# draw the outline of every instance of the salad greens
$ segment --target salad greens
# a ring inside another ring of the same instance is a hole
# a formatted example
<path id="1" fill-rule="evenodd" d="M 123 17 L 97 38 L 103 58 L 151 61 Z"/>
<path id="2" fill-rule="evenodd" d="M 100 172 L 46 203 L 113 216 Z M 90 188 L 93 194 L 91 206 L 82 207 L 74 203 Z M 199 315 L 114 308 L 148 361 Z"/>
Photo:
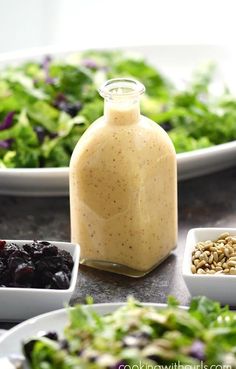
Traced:
<path id="1" fill-rule="evenodd" d="M 212 365 L 228 365 L 227 367 L 232 369 L 236 368 L 236 313 L 231 311 L 227 307 L 221 308 L 219 304 L 204 297 L 193 298 L 188 310 L 180 309 L 175 299 L 170 297 L 167 308 L 159 309 L 149 306 L 143 306 L 138 302 L 130 298 L 126 305 L 107 315 L 103 316 L 98 315 L 91 307 L 79 305 L 69 311 L 70 323 L 65 329 L 64 338 L 59 340 L 55 333 L 51 332 L 42 337 L 31 340 L 24 344 L 24 352 L 32 369 L 39 369 L 118 368 L 122 369 L 131 367 L 138 368 L 153 368 L 157 365 L 171 365 L 175 364 L 188 365 L 188 368 L 200 368 L 196 365 L 205 364 L 204 368 L 208 368 Z"/>
<path id="2" fill-rule="evenodd" d="M 138 79 L 146 86 L 146 93 L 142 102 L 142 110 L 145 115 L 162 125 L 169 134 L 175 146 L 177 152 L 189 151 L 231 141 L 236 139 L 236 98 L 232 97 L 227 89 L 217 98 L 212 96 L 211 87 L 214 77 L 214 70 L 212 66 L 194 74 L 191 82 L 186 84 L 185 88 L 180 91 L 171 84 L 164 76 L 141 57 L 118 52 L 90 51 L 72 55 L 64 60 L 57 60 L 47 57 L 40 63 L 36 61 L 26 62 L 19 66 L 10 66 L 0 71 L 0 168 L 27 168 L 68 166 L 71 154 L 76 143 L 87 128 L 95 119 L 102 115 L 103 107 L 103 102 L 97 92 L 98 86 L 109 78 L 128 76 Z"/>

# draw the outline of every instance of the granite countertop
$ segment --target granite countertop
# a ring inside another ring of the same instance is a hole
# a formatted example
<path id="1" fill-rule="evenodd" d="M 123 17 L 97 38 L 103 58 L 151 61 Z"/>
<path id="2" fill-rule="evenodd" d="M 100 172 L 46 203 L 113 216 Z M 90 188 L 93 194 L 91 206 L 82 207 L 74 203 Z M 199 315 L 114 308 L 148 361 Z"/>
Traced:
<path id="1" fill-rule="evenodd" d="M 155 270 L 148 275 L 140 279 L 134 279 L 96 270 L 81 266 L 76 291 L 70 303 L 83 302 L 87 294 L 93 296 L 95 303 L 124 301 L 128 295 L 132 295 L 141 301 L 165 303 L 169 294 L 176 296 L 182 305 L 187 305 L 190 297 L 181 275 L 182 259 L 187 231 L 193 227 L 213 226 L 220 227 L 236 227 L 236 168 L 206 176 L 179 182 L 179 235 L 178 246 L 173 254 Z M 69 241 L 70 228 L 69 209 L 69 201 L 68 197 L 52 198 L 10 197 L 1 195 L 0 200 L 1 215 L 0 220 L 0 239 L 47 239 L 65 241 Z M 9 326 L 0 322 L 0 328 L 5 328 Z"/>

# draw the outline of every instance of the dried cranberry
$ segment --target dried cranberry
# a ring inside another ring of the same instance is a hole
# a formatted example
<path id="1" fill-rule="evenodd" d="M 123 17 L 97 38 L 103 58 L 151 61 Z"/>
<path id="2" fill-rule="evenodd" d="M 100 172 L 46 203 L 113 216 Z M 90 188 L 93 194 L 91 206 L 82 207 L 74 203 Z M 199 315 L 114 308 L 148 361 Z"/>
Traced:
<path id="1" fill-rule="evenodd" d="M 70 349 L 69 348 L 69 344 L 67 340 L 65 339 L 64 339 L 60 341 L 60 348 L 66 350 Z"/>
<path id="2" fill-rule="evenodd" d="M 34 274 L 34 267 L 26 264 L 23 264 L 19 265 L 14 274 L 15 282 L 20 285 L 24 285 L 27 286 L 32 284 L 32 282 Z"/>
<path id="3" fill-rule="evenodd" d="M 6 267 L 4 271 L 4 268 L 1 272 L 0 279 L 0 283 L 5 285 L 8 286 L 11 280 L 11 275 L 8 269 Z"/>
<path id="4" fill-rule="evenodd" d="M 60 289 L 68 289 L 70 284 L 69 278 L 68 277 L 66 273 L 62 271 L 60 271 L 56 273 L 55 274 L 53 277 L 53 285 L 52 283 L 53 288 Z"/>
<path id="5" fill-rule="evenodd" d="M 53 275 L 54 274 L 48 271 L 43 272 L 45 273 L 38 272 L 35 274 L 34 283 L 34 287 L 39 288 L 44 288 L 51 283 Z"/>
<path id="6" fill-rule="evenodd" d="M 59 256 L 55 256 L 47 257 L 48 265 L 49 265 L 49 269 L 52 271 L 54 270 L 59 271 L 62 267 L 63 263 L 63 259 L 62 257 L 58 255 Z"/>
<path id="7" fill-rule="evenodd" d="M 12 243 L 10 244 L 6 244 L 4 248 L 3 253 L 4 257 L 8 258 L 13 252 L 19 250 L 18 246 Z"/>
<path id="8" fill-rule="evenodd" d="M 40 272 L 38 273 L 42 272 L 47 271 L 48 267 L 46 260 L 40 260 L 36 262 L 35 265 L 37 272 Z"/>
<path id="9" fill-rule="evenodd" d="M 43 274 L 40 272 L 35 271 L 34 274 L 34 278 L 32 283 L 32 287 L 35 288 L 45 288 L 45 283 L 42 278 Z"/>
<path id="10" fill-rule="evenodd" d="M 49 246 L 44 246 L 42 249 L 42 254 L 45 256 L 56 256 L 58 253 L 58 248 L 56 246 L 52 245 L 47 245 Z"/>
<path id="11" fill-rule="evenodd" d="M 33 252 L 32 256 L 34 260 L 39 260 L 43 255 L 42 251 L 34 251 L 34 254 Z"/>
<path id="12" fill-rule="evenodd" d="M 0 251 L 3 250 L 6 244 L 6 241 L 0 240 Z"/>
<path id="13" fill-rule="evenodd" d="M 17 268 L 23 264 L 25 264 L 25 263 L 24 259 L 23 259 L 19 257 L 10 257 L 8 263 L 8 268 L 11 273 L 14 273 Z"/>
<path id="14" fill-rule="evenodd" d="M 23 260 L 28 261 L 30 259 L 30 255 L 25 251 L 23 249 L 19 249 L 17 250 L 12 252 L 10 255 L 11 258 L 18 257 L 22 258 Z"/>
<path id="15" fill-rule="evenodd" d="M 23 349 L 25 357 L 30 361 L 31 360 L 33 351 L 35 346 L 38 341 L 37 339 L 32 339 L 28 341 L 29 342 L 24 343 Z"/>
<path id="16" fill-rule="evenodd" d="M 24 244 L 26 245 L 23 245 L 23 250 L 25 251 L 30 255 L 31 255 L 37 250 L 36 247 L 34 247 L 33 243 L 32 245 L 28 244 Z"/>
<path id="17" fill-rule="evenodd" d="M 54 341 L 58 341 L 58 334 L 56 332 L 52 331 L 49 332 L 45 333 L 47 334 L 43 334 L 43 337 L 45 337 L 49 339 Z"/>
<path id="18" fill-rule="evenodd" d="M 47 246 L 51 245 L 50 242 L 46 241 L 42 241 L 38 242 L 38 245 L 41 246 Z"/>
<path id="19" fill-rule="evenodd" d="M 39 242 L 37 241 L 33 241 L 33 243 L 29 245 L 32 247 L 33 247 L 34 250 L 38 250 L 41 249 L 41 246 Z"/>
<path id="20" fill-rule="evenodd" d="M 2 283 L 1 280 L 2 282 L 3 273 L 4 273 L 6 269 L 6 265 L 1 261 L 0 262 L 0 283 Z"/>
<path id="21" fill-rule="evenodd" d="M 73 268 L 73 263 L 74 265 L 73 259 L 70 253 L 65 250 L 59 250 L 59 254 L 64 260 L 64 264 L 69 267 L 70 272 Z"/>
<path id="22" fill-rule="evenodd" d="M 44 257 L 38 261 L 35 264 L 38 271 L 43 271 L 41 272 L 47 271 L 56 272 L 62 269 L 63 261 L 62 257 L 58 256 L 51 256 L 49 257 Z"/>

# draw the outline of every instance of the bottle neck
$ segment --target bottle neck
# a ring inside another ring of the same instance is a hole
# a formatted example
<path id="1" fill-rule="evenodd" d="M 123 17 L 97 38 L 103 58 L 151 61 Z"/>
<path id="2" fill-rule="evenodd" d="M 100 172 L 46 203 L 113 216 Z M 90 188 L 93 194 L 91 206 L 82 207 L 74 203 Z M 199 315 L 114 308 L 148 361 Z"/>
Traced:
<path id="1" fill-rule="evenodd" d="M 130 125 L 138 123 L 140 119 L 140 101 L 139 96 L 135 98 L 131 98 L 123 100 L 115 99 L 105 99 L 104 104 L 104 117 L 107 124 L 123 126 L 121 125 Z"/>

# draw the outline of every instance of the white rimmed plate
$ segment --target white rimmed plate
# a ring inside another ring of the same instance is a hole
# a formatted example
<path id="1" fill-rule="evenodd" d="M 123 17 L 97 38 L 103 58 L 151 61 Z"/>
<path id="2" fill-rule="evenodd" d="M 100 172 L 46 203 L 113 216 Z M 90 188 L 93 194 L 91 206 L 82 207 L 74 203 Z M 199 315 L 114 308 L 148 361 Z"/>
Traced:
<path id="1" fill-rule="evenodd" d="M 41 331 L 57 331 L 58 335 L 62 335 L 64 328 L 68 322 L 68 314 L 66 309 L 61 309 L 56 311 L 45 314 L 39 316 L 26 321 L 13 328 L 4 334 L 0 339 L 0 356 L 22 355 L 21 346 L 23 341 L 31 337 L 37 335 Z M 124 305 L 124 303 L 106 303 L 102 304 L 98 304 L 87 306 L 92 308 L 98 313 L 102 315 L 112 312 L 120 307 Z M 162 308 L 166 306 L 165 304 L 146 303 L 145 305 Z"/>

